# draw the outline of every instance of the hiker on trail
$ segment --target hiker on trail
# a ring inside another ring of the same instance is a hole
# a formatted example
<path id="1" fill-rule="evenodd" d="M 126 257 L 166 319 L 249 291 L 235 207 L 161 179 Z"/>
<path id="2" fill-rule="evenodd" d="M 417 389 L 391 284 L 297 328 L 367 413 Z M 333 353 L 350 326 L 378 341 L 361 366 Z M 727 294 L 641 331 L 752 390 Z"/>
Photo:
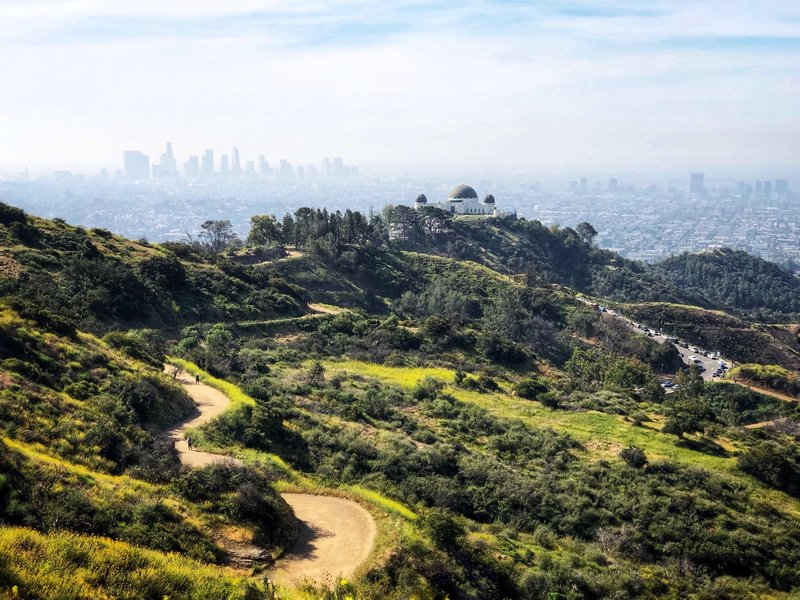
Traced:
<path id="1" fill-rule="evenodd" d="M 192 450 L 192 439 L 189 435 L 189 437 L 187 437 L 187 441 L 188 449 L 191 450 Z"/>
<path id="2" fill-rule="evenodd" d="M 196 385 L 199 384 L 200 380 L 200 377 L 198 373 L 196 376 L 196 382 L 195 380 Z"/>

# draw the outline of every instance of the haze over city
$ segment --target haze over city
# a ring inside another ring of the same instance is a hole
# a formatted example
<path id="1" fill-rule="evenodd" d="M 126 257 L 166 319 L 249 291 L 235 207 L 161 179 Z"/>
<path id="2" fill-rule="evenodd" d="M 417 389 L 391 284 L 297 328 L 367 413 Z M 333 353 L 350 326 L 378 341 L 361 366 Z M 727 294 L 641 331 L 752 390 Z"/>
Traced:
<path id="1" fill-rule="evenodd" d="M 249 161 L 264 153 L 274 165 L 281 157 L 298 164 L 318 163 L 323 156 L 342 156 L 365 172 L 394 175 L 459 173 L 548 175 L 594 173 L 661 179 L 700 170 L 727 178 L 794 178 L 800 153 L 800 62 L 800 6 L 793 2 L 730 3 L 726 2 L 558 2 L 540 3 L 494 2 L 428 3 L 318 2 L 67 2 L 6 0 L 0 4 L 0 76 L 6 91 L 0 98 L 0 172 L 50 173 L 58 168 L 87 173 L 120 169 L 123 150 L 141 150 L 155 160 L 168 139 L 174 143 L 179 162 L 210 147 L 226 152 L 235 144 Z"/>

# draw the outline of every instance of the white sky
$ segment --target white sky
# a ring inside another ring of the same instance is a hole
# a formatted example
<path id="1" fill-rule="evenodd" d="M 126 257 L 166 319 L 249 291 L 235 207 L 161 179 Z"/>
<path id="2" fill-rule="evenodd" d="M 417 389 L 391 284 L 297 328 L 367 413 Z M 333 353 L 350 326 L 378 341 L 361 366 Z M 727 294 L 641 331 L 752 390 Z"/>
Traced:
<path id="1" fill-rule="evenodd" d="M 800 150 L 800 6 L 797 2 L 557 1 L 532 2 L 475 0 L 431 4 L 421 0 L 308 2 L 210 1 L 0 0 L 0 170 L 65 168 L 93 172 L 102 167 L 119 168 L 123 149 L 140 149 L 155 159 L 170 139 L 180 162 L 210 146 L 223 153 L 238 145 L 244 162 L 262 153 L 274 164 L 282 157 L 300 165 L 334 155 L 363 167 L 399 172 L 454 170 L 553 172 L 570 170 L 646 172 L 750 168 L 764 164 L 787 176 L 797 175 Z"/>

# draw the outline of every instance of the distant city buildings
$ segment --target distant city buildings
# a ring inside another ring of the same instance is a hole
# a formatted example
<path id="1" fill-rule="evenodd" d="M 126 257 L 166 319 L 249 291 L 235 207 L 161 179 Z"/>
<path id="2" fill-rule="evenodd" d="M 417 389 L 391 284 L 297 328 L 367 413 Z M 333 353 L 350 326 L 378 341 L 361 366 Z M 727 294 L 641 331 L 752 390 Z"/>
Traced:
<path id="1" fill-rule="evenodd" d="M 230 155 L 222 154 L 219 161 L 219 171 L 216 170 L 214 149 L 206 149 L 202 155 L 190 155 L 183 164 L 183 169 L 179 171 L 177 159 L 173 151 L 172 142 L 167 142 L 165 151 L 160 155 L 159 162 L 151 166 L 148 156 L 139 151 L 131 150 L 123 152 L 123 176 L 129 180 L 163 179 L 175 179 L 182 176 L 187 179 L 207 179 L 217 176 L 259 178 L 279 178 L 285 180 L 316 180 L 321 176 L 332 180 L 359 176 L 358 166 L 347 165 L 342 157 L 336 157 L 332 160 L 328 157 L 323 158 L 321 169 L 312 164 L 295 167 L 285 159 L 281 159 L 277 169 L 272 169 L 265 155 L 259 155 L 257 161 L 249 160 L 242 163 L 238 147 L 233 146 Z"/>
<path id="2" fill-rule="evenodd" d="M 123 163 L 124 175 L 127 179 L 136 180 L 150 179 L 150 162 L 149 157 L 138 151 L 129 150 L 123 152 Z"/>
<path id="3" fill-rule="evenodd" d="M 214 172 L 214 151 L 211 149 L 206 149 L 203 156 L 202 168 L 202 172 L 205 177 L 210 177 Z"/>
<path id="4" fill-rule="evenodd" d="M 690 193 L 697 195 L 703 195 L 705 192 L 704 173 L 700 172 L 696 172 L 690 174 L 690 182 L 689 189 Z"/>

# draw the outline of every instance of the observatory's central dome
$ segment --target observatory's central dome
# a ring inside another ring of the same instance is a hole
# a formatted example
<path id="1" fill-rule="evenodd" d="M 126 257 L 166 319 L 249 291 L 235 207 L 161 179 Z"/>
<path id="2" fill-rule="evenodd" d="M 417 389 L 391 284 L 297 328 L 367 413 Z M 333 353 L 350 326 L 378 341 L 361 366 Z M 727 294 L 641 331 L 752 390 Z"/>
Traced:
<path id="1" fill-rule="evenodd" d="M 477 199 L 478 196 L 475 190 L 471 187 L 467 185 L 462 184 L 456 186 L 452 188 L 448 196 L 448 199 L 453 200 L 460 200 Z"/>

